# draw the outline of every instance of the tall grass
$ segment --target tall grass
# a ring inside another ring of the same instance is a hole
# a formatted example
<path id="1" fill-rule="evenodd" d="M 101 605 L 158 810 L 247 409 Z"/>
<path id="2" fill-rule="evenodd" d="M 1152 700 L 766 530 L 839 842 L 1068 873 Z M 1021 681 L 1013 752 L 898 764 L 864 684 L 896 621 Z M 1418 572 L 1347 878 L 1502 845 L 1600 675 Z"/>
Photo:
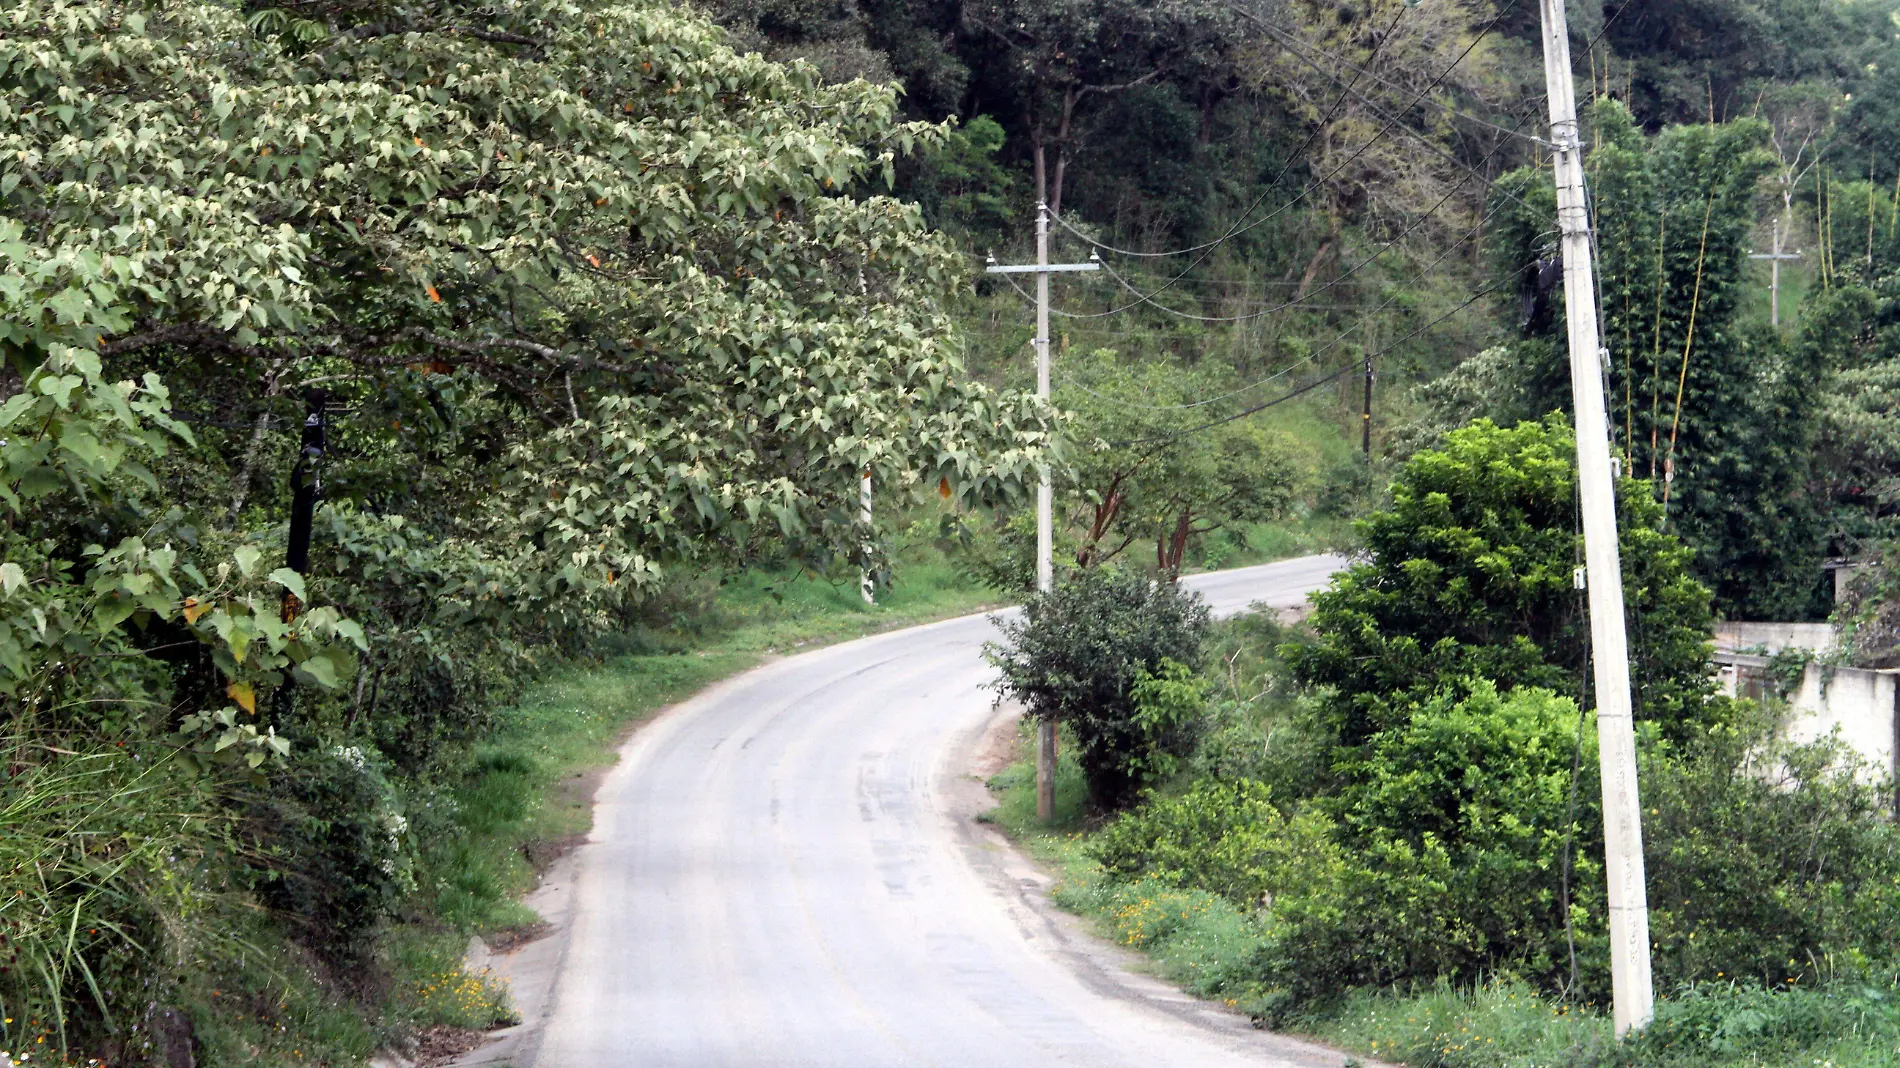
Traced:
<path id="1" fill-rule="evenodd" d="M 79 754 L 16 740 L 4 748 L 9 762 L 0 791 L 0 1034 L 8 1050 L 52 1047 L 62 1058 L 83 1040 L 89 1047 L 106 1036 L 81 1032 L 124 1032 L 140 1021 L 153 984 L 181 959 L 192 939 L 216 934 L 193 920 L 210 905 L 204 879 L 204 843 L 221 832 L 194 788 L 161 756 L 155 759 L 119 749 Z"/>

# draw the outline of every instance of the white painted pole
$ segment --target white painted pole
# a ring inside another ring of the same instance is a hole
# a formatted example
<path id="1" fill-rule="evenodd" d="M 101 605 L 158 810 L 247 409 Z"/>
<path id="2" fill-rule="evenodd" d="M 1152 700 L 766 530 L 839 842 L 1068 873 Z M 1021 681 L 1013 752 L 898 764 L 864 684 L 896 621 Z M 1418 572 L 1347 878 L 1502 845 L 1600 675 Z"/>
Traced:
<path id="1" fill-rule="evenodd" d="M 860 487 L 860 521 L 865 531 L 866 539 L 870 537 L 873 519 L 872 504 L 872 478 L 868 468 L 862 475 Z M 866 605 L 874 605 L 874 580 L 871 572 L 867 569 L 861 572 L 861 595 Z"/>
<path id="2" fill-rule="evenodd" d="M 1594 289 L 1591 244 L 1564 0 L 1540 0 L 1562 254 L 1575 412 L 1577 451 L 1602 781 L 1615 1031 L 1620 1036 L 1646 1025 L 1653 1015 L 1653 986 L 1624 605 L 1599 336 Z"/>
<path id="3" fill-rule="evenodd" d="M 1048 208 L 1046 203 L 1038 202 L 1036 227 L 1037 264 L 1040 269 L 1036 277 L 1036 319 L 1037 395 L 1046 402 L 1050 396 L 1049 275 Z M 1037 541 L 1036 578 L 1038 590 L 1047 594 L 1053 586 L 1053 507 L 1050 468 L 1042 464 L 1037 494 Z M 1037 767 L 1037 817 L 1045 822 L 1054 818 L 1054 780 L 1056 760 L 1056 723 L 1044 718 L 1038 724 Z"/>
<path id="4" fill-rule="evenodd" d="M 1778 304 L 1779 286 L 1779 266 L 1781 255 L 1780 221 L 1778 217 L 1773 224 L 1773 243 L 1771 265 L 1771 326 L 1779 327 L 1779 308 Z"/>
<path id="5" fill-rule="evenodd" d="M 1039 591 L 1047 592 L 1052 588 L 1053 572 L 1052 490 L 1049 467 L 1045 464 L 1040 467 L 1037 508 L 1037 587 Z M 1049 333 L 1050 279 L 1046 269 L 1037 272 L 1036 294 L 1037 298 L 1035 347 L 1037 358 L 1037 396 L 1046 402 L 1050 396 L 1050 340 Z M 1044 269 L 1049 265 L 1048 234 L 1049 213 L 1046 204 L 1039 203 L 1037 219 L 1037 266 Z"/>

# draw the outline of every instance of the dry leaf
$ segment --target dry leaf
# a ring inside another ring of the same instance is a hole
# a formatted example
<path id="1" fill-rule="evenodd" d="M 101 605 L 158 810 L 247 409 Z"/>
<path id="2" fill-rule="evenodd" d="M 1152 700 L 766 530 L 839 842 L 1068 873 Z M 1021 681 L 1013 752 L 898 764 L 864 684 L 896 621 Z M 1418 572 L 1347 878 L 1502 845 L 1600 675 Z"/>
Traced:
<path id="1" fill-rule="evenodd" d="M 248 713 L 255 714 L 256 708 L 254 689 L 251 683 L 239 681 L 228 684 L 226 692 L 232 701 Z"/>

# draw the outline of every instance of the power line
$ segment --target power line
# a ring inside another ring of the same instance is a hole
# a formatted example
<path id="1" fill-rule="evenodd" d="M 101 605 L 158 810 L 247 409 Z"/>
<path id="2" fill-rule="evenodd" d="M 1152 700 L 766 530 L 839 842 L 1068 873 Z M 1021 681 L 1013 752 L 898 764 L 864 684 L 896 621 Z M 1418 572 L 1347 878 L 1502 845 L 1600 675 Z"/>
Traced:
<path id="1" fill-rule="evenodd" d="M 1302 296 L 1254 311 L 1233 316 L 1205 316 L 1172 308 L 1157 302 L 1132 285 L 1111 267 L 1103 262 L 1102 269 L 1124 287 L 1138 297 L 1133 306 L 1145 304 L 1170 315 L 1196 322 L 1241 322 L 1259 318 L 1303 304 L 1306 298 Z M 1312 292 L 1323 292 L 1341 279 L 1350 277 L 1384 254 L 1406 237 L 1424 225 L 1465 183 L 1461 180 L 1430 208 L 1403 231 L 1360 260 L 1338 278 L 1326 282 Z M 1070 317 L 1081 317 L 1057 309 L 1057 313 Z"/>
<path id="2" fill-rule="evenodd" d="M 1241 219 L 1249 215 L 1284 178 L 1318 136 L 1331 122 L 1345 101 L 1347 93 L 1341 92 L 1324 118 L 1317 124 L 1283 167 L 1241 214 Z M 1220 238 L 1197 248 L 1202 253 L 1178 275 L 1155 292 L 1159 293 L 1171 287 L 1204 261 L 1212 250 L 1229 239 L 1266 222 L 1292 207 L 1305 197 L 1317 183 L 1307 185 L 1290 201 L 1261 219 L 1243 226 L 1236 225 Z M 1388 41 L 1407 8 L 1401 7 L 1375 45 L 1371 56 L 1375 59 Z M 1335 175 L 1385 135 L 1389 127 L 1380 131 L 1335 170 Z M 1071 318 L 1088 317 L 1098 317 L 1115 314 L 1134 306 L 1129 305 L 1120 309 L 1116 309 L 1093 316 L 1066 316 Z M 1069 228 L 1058 216 L 1053 216 L 1060 225 Z M 1021 290 L 1012 283 L 1012 287 Z"/>
<path id="3" fill-rule="evenodd" d="M 1180 280 L 1180 275 L 1148 294 L 1144 294 L 1133 286 L 1108 264 L 1103 263 L 1102 268 L 1121 285 L 1136 295 L 1136 300 L 1117 309 L 1099 313 L 1075 313 L 1052 308 L 1058 315 L 1072 319 L 1099 318 L 1127 310 L 1145 303 L 1162 312 L 1193 321 L 1206 322 L 1239 322 L 1259 318 L 1303 303 L 1305 296 L 1296 296 L 1293 300 L 1237 316 L 1204 316 L 1171 308 L 1151 298 Z M 1428 210 L 1403 231 L 1341 275 L 1321 285 L 1314 293 L 1323 292 L 1348 279 L 1420 227 L 1436 213 L 1469 179 L 1460 179 Z M 1487 163 L 1505 148 L 1500 145 L 1486 155 L 1482 163 Z M 1487 208 L 1482 218 L 1488 217 L 1495 208 Z M 1472 174 L 1483 178 L 1473 169 Z"/>
<path id="4" fill-rule="evenodd" d="M 1388 119 L 1389 123 L 1397 124 L 1405 133 L 1409 134 L 1430 151 L 1458 167 L 1469 171 L 1488 183 L 1490 179 L 1435 143 L 1428 137 L 1402 122 L 1396 115 L 1389 117 L 1380 106 L 1362 93 L 1349 86 L 1343 90 L 1355 97 L 1377 116 Z M 1332 79 L 1336 82 L 1342 81 L 1337 75 L 1327 70 L 1314 60 L 1305 55 L 1299 48 L 1287 40 L 1282 40 L 1282 45 L 1321 75 Z M 1517 130 L 1505 130 L 1487 122 L 1485 124 L 1513 136 L 1520 137 L 1533 143 L 1540 144 L 1544 143 L 1541 139 L 1531 135 L 1524 134 Z M 1422 93 L 1420 97 L 1415 97 L 1412 105 L 1408 105 L 1407 110 L 1422 98 Z M 1447 68 L 1445 74 L 1440 76 L 1441 80 L 1444 76 L 1448 75 L 1451 68 Z M 1263 28 L 1268 28 L 1265 23 L 1261 23 Z M 1269 33 L 1273 32 L 1269 27 Z M 1467 49 L 1467 55 L 1471 49 Z"/>
<path id="5" fill-rule="evenodd" d="M 1202 262 L 1206 259 L 1208 253 L 1204 251 L 1196 260 L 1180 273 L 1150 292 L 1144 293 L 1136 289 L 1111 268 L 1103 263 L 1103 268 L 1122 285 L 1135 295 L 1135 300 L 1120 307 L 1097 313 L 1076 313 L 1053 309 L 1061 317 L 1073 319 L 1106 317 L 1126 311 L 1145 303 L 1167 313 L 1198 321 L 1213 322 L 1232 322 L 1265 316 L 1281 309 L 1270 308 L 1240 316 L 1202 316 L 1191 313 L 1179 311 L 1157 303 L 1153 298 L 1171 288 Z M 1321 291 L 1328 289 L 1356 272 L 1368 262 L 1391 247 L 1414 230 L 1439 209 L 1463 183 L 1462 179 L 1422 217 L 1405 231 L 1381 247 L 1379 252 L 1356 265 L 1344 275 L 1331 280 L 1321 287 Z M 1387 119 L 1385 123 L 1377 133 L 1337 167 L 1327 177 L 1337 174 L 1371 146 L 1384 137 L 1395 126 L 1400 124 L 1396 117 L 1386 116 L 1381 112 L 1381 116 Z M 1490 185 L 1490 179 L 1472 167 L 1446 153 L 1415 132 L 1408 130 L 1431 150 L 1449 159 L 1485 184 Z M 1476 46 L 1483 36 L 1482 32 L 1452 64 L 1448 65 L 1419 95 L 1422 96 L 1437 87 Z M 1294 206 L 1320 183 L 1316 181 L 1303 188 L 1295 198 L 1252 225 L 1257 225 Z M 1064 227 L 1092 244 L 1098 244 L 1085 235 L 1081 234 L 1058 217 L 1057 222 Z M 1505 145 L 1501 144 L 1488 153 L 1482 162 L 1487 163 L 1503 150 Z M 1227 235 L 1206 247 L 1210 252 L 1212 248 L 1240 231 L 1231 229 Z M 1351 92 L 1357 80 L 1356 76 L 1353 82 L 1345 83 L 1343 92 Z M 1300 302 L 1304 298 L 1296 297 L 1293 301 L 1288 302 L 1280 307 L 1289 307 Z M 1503 15 L 1500 15 L 1487 25 L 1484 32 L 1488 32 Z M 1522 199 L 1511 193 L 1512 198 L 1522 203 Z M 1382 38 L 1380 43 L 1381 47 L 1386 39 Z M 1373 59 L 1377 54 L 1377 49 L 1374 50 Z M 1335 77 L 1334 81 L 1344 81 Z M 1520 119 L 1520 128 L 1524 120 Z M 1262 198 L 1256 198 L 1255 204 Z"/>
<path id="6" fill-rule="evenodd" d="M 1213 248 L 1241 233 L 1263 224 L 1296 204 L 1320 183 L 1316 181 L 1305 186 L 1295 198 L 1260 220 L 1235 229 L 1213 241 L 1183 249 L 1160 252 L 1146 252 L 1123 249 L 1100 242 L 1069 225 L 1059 216 L 1055 217 L 1058 224 L 1099 250 L 1132 257 L 1151 258 L 1170 257 Z M 1487 24 L 1459 56 L 1406 106 L 1408 110 L 1440 85 L 1514 7 L 1519 0 L 1511 0 L 1510 4 Z M 1295 154 L 1295 160 L 1309 147 L 1320 131 L 1332 121 L 1345 97 L 1353 92 L 1359 78 L 1368 74 L 1367 69 L 1341 62 L 1355 71 L 1353 82 L 1348 82 L 1329 74 L 1334 82 L 1342 85 L 1341 95 Z M 1327 177 L 1337 174 L 1389 131 L 1393 122 L 1389 122 Z M 1251 213 L 1292 166 L 1291 161 L 1242 213 L 1242 218 Z M 1367 67 L 1375 61 L 1399 21 L 1396 16 L 1367 58 Z M 1255 21 L 1257 17 L 1230 4 L 1236 12 Z"/>
<path id="7" fill-rule="evenodd" d="M 1461 110 L 1435 98 L 1420 94 L 1405 106 L 1407 110 L 1419 103 L 1426 103 L 1453 117 L 1463 119 L 1506 135 L 1541 145 L 1548 144 L 1543 139 L 1516 129 L 1509 129 L 1476 115 Z M 1276 38 L 1285 47 L 1311 66 L 1314 62 L 1305 56 L 1296 35 L 1230 3 L 1231 8 Z M 1358 73 L 1392 89 L 1403 91 L 1403 87 L 1332 54 L 1323 53 L 1336 64 Z M 1515 7 L 1517 0 L 1513 0 L 1478 36 L 1460 57 L 1460 62 L 1472 51 L 1485 35 Z M 1370 106 L 1376 107 L 1370 99 L 1354 90 L 1353 94 Z M 1338 76 L 1322 70 L 1323 74 L 1337 82 Z"/>
<path id="8" fill-rule="evenodd" d="M 1129 440 L 1110 443 L 1114 448 L 1130 445 L 1167 442 L 1247 417 L 1282 403 L 1359 370 L 1356 366 L 1348 366 L 1268 401 L 1204 423 L 1189 429 L 1151 438 Z M 1466 309 L 1472 304 L 1499 288 L 1502 283 L 1494 283 L 1475 292 L 1461 304 L 1373 353 L 1371 359 L 1375 361 L 1393 351 L 1400 345 Z"/>
<path id="9" fill-rule="evenodd" d="M 1105 397 L 1074 381 L 1068 382 L 1099 398 L 1126 408 L 1154 411 L 1198 408 L 1226 400 L 1283 378 L 1302 365 L 1311 363 L 1339 345 L 1398 299 L 1396 292 L 1327 342 L 1285 368 L 1265 378 L 1214 397 L 1186 404 L 1155 406 L 1135 405 Z M 1495 205 L 1483 214 L 1461 241 L 1450 243 L 1432 262 L 1425 265 L 1402 283 L 1401 287 L 1418 282 L 1468 240 L 1474 238 L 1497 209 Z M 1428 329 L 1467 307 L 1484 293 L 1497 289 L 1496 284 L 1478 293 L 1450 313 L 1434 320 L 1421 329 Z M 1381 350 L 1381 354 L 1417 335 L 1417 330 Z"/>
<path id="10" fill-rule="evenodd" d="M 1532 101 L 1523 110 L 1528 110 L 1531 114 L 1526 115 L 1520 114 L 1517 128 L 1508 129 L 1474 115 L 1460 111 L 1427 96 L 1434 89 L 1468 56 L 1491 30 L 1516 7 L 1518 0 L 1512 0 L 1508 5 L 1485 26 L 1461 54 L 1428 86 L 1401 110 L 1408 110 L 1423 100 L 1453 115 L 1464 118 L 1515 138 L 1520 138 L 1539 145 L 1548 145 L 1544 140 L 1533 135 L 1522 133 L 1521 126 L 1535 116 L 1536 102 Z M 1229 238 L 1266 222 L 1300 201 L 1313 186 L 1308 185 L 1293 200 L 1262 219 L 1235 230 L 1212 241 L 1182 249 L 1159 252 L 1148 252 L 1126 249 L 1104 243 L 1077 229 L 1058 216 L 1055 221 L 1074 235 L 1098 250 L 1131 257 L 1148 258 L 1172 257 L 1211 248 L 1225 242 Z M 1390 87 L 1399 88 L 1365 68 L 1355 65 L 1336 56 L 1329 56 L 1334 62 L 1355 72 L 1354 82 L 1345 84 L 1341 99 L 1348 94 L 1356 95 L 1382 116 L 1386 117 L 1378 107 L 1361 94 L 1357 94 L 1353 88 L 1359 76 L 1368 76 Z M 1625 0 L 1592 37 L 1585 47 L 1586 52 L 1592 51 L 1634 0 Z M 1271 32 L 1275 32 L 1275 28 L 1257 16 L 1230 4 L 1235 11 Z M 1382 129 L 1374 138 L 1366 143 L 1345 162 L 1350 163 L 1367 148 L 1382 137 L 1387 129 Z M 1446 153 L 1426 140 L 1427 146 L 1449 159 L 1458 166 L 1470 169 L 1467 165 Z M 1302 59 L 1336 83 L 1341 83 L 1343 79 L 1317 66 L 1303 56 Z M 1256 198 L 1242 214 L 1243 217 L 1257 207 L 1266 194 L 1264 190 L 1262 195 Z M 1295 158 L 1311 144 L 1315 136 L 1311 134 L 1296 153 Z M 1339 100 L 1335 100 L 1334 104 L 1327 118 L 1321 123 L 1330 122 L 1332 115 L 1337 112 Z M 1287 168 L 1283 168 L 1269 186 L 1269 190 L 1290 168 L 1290 163 Z M 1368 66 L 1376 59 L 1379 48 L 1375 48 L 1373 54 L 1368 57 Z M 1481 179 L 1490 184 L 1490 178 L 1480 175 Z M 1408 131 L 1418 137 L 1417 132 L 1408 129 Z M 1385 37 L 1379 42 L 1382 48 Z M 1389 120 L 1387 130 L 1390 125 L 1394 120 Z M 1337 173 L 1343 166 L 1332 173 Z M 1388 37 L 1391 30 L 1388 26 Z"/>

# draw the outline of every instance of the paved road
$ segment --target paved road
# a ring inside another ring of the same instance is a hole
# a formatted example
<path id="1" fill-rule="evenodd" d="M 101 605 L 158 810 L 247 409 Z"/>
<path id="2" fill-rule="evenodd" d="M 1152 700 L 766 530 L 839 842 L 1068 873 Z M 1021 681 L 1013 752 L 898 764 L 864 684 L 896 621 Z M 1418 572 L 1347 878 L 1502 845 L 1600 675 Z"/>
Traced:
<path id="1" fill-rule="evenodd" d="M 1233 1025 L 1210 1025 L 1091 975 L 1012 894 L 1021 895 L 973 842 L 966 759 L 994 713 L 980 646 L 995 633 L 988 618 L 973 617 L 883 635 L 779 661 L 716 687 L 638 733 L 599 793 L 595 833 L 577 857 L 572 933 L 535 1065 L 539 1068 L 731 1068 L 759 1066 L 1006 1068 L 1057 1065 L 1135 1068 L 1340 1065 L 1341 1055 Z M 1310 557 L 1192 579 L 1219 611 L 1298 604 L 1341 563 L 1336 557 Z"/>

